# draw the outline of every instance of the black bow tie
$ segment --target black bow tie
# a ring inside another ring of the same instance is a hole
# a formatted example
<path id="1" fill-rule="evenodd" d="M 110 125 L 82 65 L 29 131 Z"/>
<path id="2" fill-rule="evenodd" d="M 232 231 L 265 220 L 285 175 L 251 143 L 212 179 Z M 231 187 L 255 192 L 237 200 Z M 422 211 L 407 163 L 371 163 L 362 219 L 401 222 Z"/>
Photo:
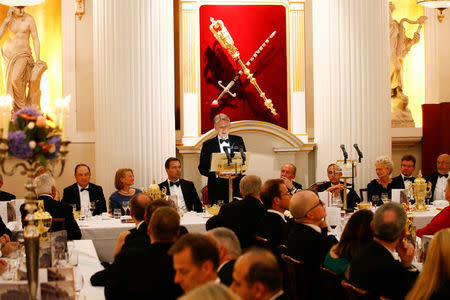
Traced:
<path id="1" fill-rule="evenodd" d="M 229 139 L 219 139 L 220 143 L 221 144 L 225 142 L 225 143 L 229 143 Z"/>
<path id="2" fill-rule="evenodd" d="M 413 181 L 415 179 L 412 177 L 406 177 L 405 175 L 404 180 L 404 181 L 409 180 L 409 181 Z"/>
<path id="3" fill-rule="evenodd" d="M 85 191 L 89 191 L 89 188 L 81 188 L 80 191 L 81 192 Z"/>
<path id="4" fill-rule="evenodd" d="M 440 174 L 438 173 L 439 178 L 443 177 L 448 178 L 448 174 Z"/>
<path id="5" fill-rule="evenodd" d="M 180 181 L 175 182 L 169 181 L 170 185 L 171 186 L 176 185 L 178 188 L 180 185 Z"/>

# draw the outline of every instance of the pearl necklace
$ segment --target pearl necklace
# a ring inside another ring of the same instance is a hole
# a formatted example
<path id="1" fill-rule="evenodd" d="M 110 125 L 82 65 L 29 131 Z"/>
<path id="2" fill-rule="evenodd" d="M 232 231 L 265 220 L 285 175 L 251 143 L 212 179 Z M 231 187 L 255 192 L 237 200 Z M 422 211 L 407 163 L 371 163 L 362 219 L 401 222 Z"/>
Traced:
<path id="1" fill-rule="evenodd" d="M 132 193 L 132 189 L 130 188 L 131 189 L 127 192 L 121 189 L 119 192 L 124 193 L 122 194 L 127 194 L 128 195 Z"/>

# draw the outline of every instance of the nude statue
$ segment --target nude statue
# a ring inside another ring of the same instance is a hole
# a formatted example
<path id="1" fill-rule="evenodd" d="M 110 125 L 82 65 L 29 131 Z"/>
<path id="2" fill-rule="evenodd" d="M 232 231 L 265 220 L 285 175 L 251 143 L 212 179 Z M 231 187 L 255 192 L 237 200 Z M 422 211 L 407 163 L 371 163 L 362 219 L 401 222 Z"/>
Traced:
<path id="1" fill-rule="evenodd" d="M 395 9 L 395 5 L 391 2 L 389 3 L 390 13 L 390 65 L 391 93 L 391 105 L 392 123 L 393 127 L 414 127 L 415 125 L 410 111 L 408 107 L 409 99 L 404 93 L 403 80 L 403 63 L 406 56 L 414 44 L 418 43 L 420 39 L 420 35 L 419 33 L 427 17 L 422 16 L 415 21 L 404 18 L 399 22 L 398 22 L 392 18 L 392 13 Z M 412 38 L 408 38 L 405 33 L 403 22 L 407 22 L 411 24 L 419 24 L 417 29 Z"/>
<path id="2" fill-rule="evenodd" d="M 10 34 L 1 49 L 3 73 L 6 86 L 6 92 L 12 96 L 13 100 L 13 113 L 27 106 L 33 106 L 40 109 L 40 82 L 42 74 L 47 68 L 46 63 L 40 60 L 40 43 L 35 22 L 32 16 L 26 13 L 23 6 L 15 6 L 10 8 L 0 27 L 0 38 L 2 38 L 9 27 Z M 29 44 L 30 34 L 33 40 L 34 51 L 36 58 L 36 63 L 34 62 Z"/>

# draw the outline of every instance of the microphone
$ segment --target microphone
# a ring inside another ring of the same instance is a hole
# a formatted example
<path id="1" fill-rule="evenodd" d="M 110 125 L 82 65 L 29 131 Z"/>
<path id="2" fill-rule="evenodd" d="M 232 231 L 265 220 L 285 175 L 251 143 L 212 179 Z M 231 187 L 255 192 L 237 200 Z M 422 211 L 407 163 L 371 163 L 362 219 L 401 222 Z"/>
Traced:
<path id="1" fill-rule="evenodd" d="M 363 155 L 357 144 L 355 143 L 353 146 L 357 152 L 358 154 L 360 164 L 361 162 L 362 157 L 363 159 Z"/>
<path id="2" fill-rule="evenodd" d="M 341 144 L 340 147 L 342 150 L 344 157 L 344 163 L 346 163 L 348 158 L 348 154 L 345 148 L 345 145 L 343 144 Z"/>
<path id="3" fill-rule="evenodd" d="M 229 153 L 229 148 L 228 146 L 224 146 L 223 149 L 226 155 L 228 161 L 228 165 L 229 167 L 232 161 L 232 157 L 230 151 Z"/>
<path id="4" fill-rule="evenodd" d="M 245 165 L 246 157 L 244 150 L 243 152 L 243 147 L 241 146 L 239 146 L 239 151 L 241 155 L 242 160 L 242 164 Z"/>

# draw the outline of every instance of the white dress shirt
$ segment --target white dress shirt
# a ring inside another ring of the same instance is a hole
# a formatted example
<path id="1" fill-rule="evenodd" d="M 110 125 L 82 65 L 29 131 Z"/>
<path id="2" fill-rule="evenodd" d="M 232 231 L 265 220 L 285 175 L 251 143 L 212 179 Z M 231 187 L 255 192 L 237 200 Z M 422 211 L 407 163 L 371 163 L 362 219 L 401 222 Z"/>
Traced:
<path id="1" fill-rule="evenodd" d="M 440 177 L 438 176 L 434 192 L 433 201 L 436 200 L 443 200 L 445 199 L 444 192 L 446 185 L 446 184 L 448 177 L 440 176 Z M 449 175 L 450 177 L 450 173 L 449 171 Z"/>
<path id="2" fill-rule="evenodd" d="M 267 212 L 269 212 L 277 214 L 282 218 L 284 222 L 287 222 L 285 218 L 285 215 L 278 211 L 272 209 L 268 209 Z"/>
<path id="3" fill-rule="evenodd" d="M 187 212 L 186 204 L 185 203 L 184 198 L 181 187 L 181 183 L 180 186 L 174 185 L 171 186 L 170 184 L 170 180 L 168 178 L 167 182 L 170 191 L 170 195 L 176 195 L 177 197 L 177 205 L 179 210 L 184 213 Z M 175 182 L 179 182 L 180 181 L 179 179 Z"/>
<path id="4" fill-rule="evenodd" d="M 83 211 L 83 209 L 89 210 L 90 208 L 90 199 L 89 192 L 88 190 L 84 190 L 81 192 L 82 187 L 81 186 L 77 184 L 80 198 L 80 211 Z M 89 188 L 89 184 L 85 187 L 88 188 Z"/>
<path id="5" fill-rule="evenodd" d="M 229 138 L 229 136 L 225 137 L 227 138 L 224 138 L 228 140 L 228 142 L 224 142 L 220 143 L 220 140 L 223 139 L 218 136 L 218 138 L 220 150 L 221 153 L 225 153 L 223 149 L 224 146 L 230 147 Z"/>
<path id="6" fill-rule="evenodd" d="M 314 229 L 316 232 L 321 233 L 322 233 L 322 232 L 321 228 L 317 225 L 306 223 L 302 223 L 302 224 L 310 227 Z"/>

